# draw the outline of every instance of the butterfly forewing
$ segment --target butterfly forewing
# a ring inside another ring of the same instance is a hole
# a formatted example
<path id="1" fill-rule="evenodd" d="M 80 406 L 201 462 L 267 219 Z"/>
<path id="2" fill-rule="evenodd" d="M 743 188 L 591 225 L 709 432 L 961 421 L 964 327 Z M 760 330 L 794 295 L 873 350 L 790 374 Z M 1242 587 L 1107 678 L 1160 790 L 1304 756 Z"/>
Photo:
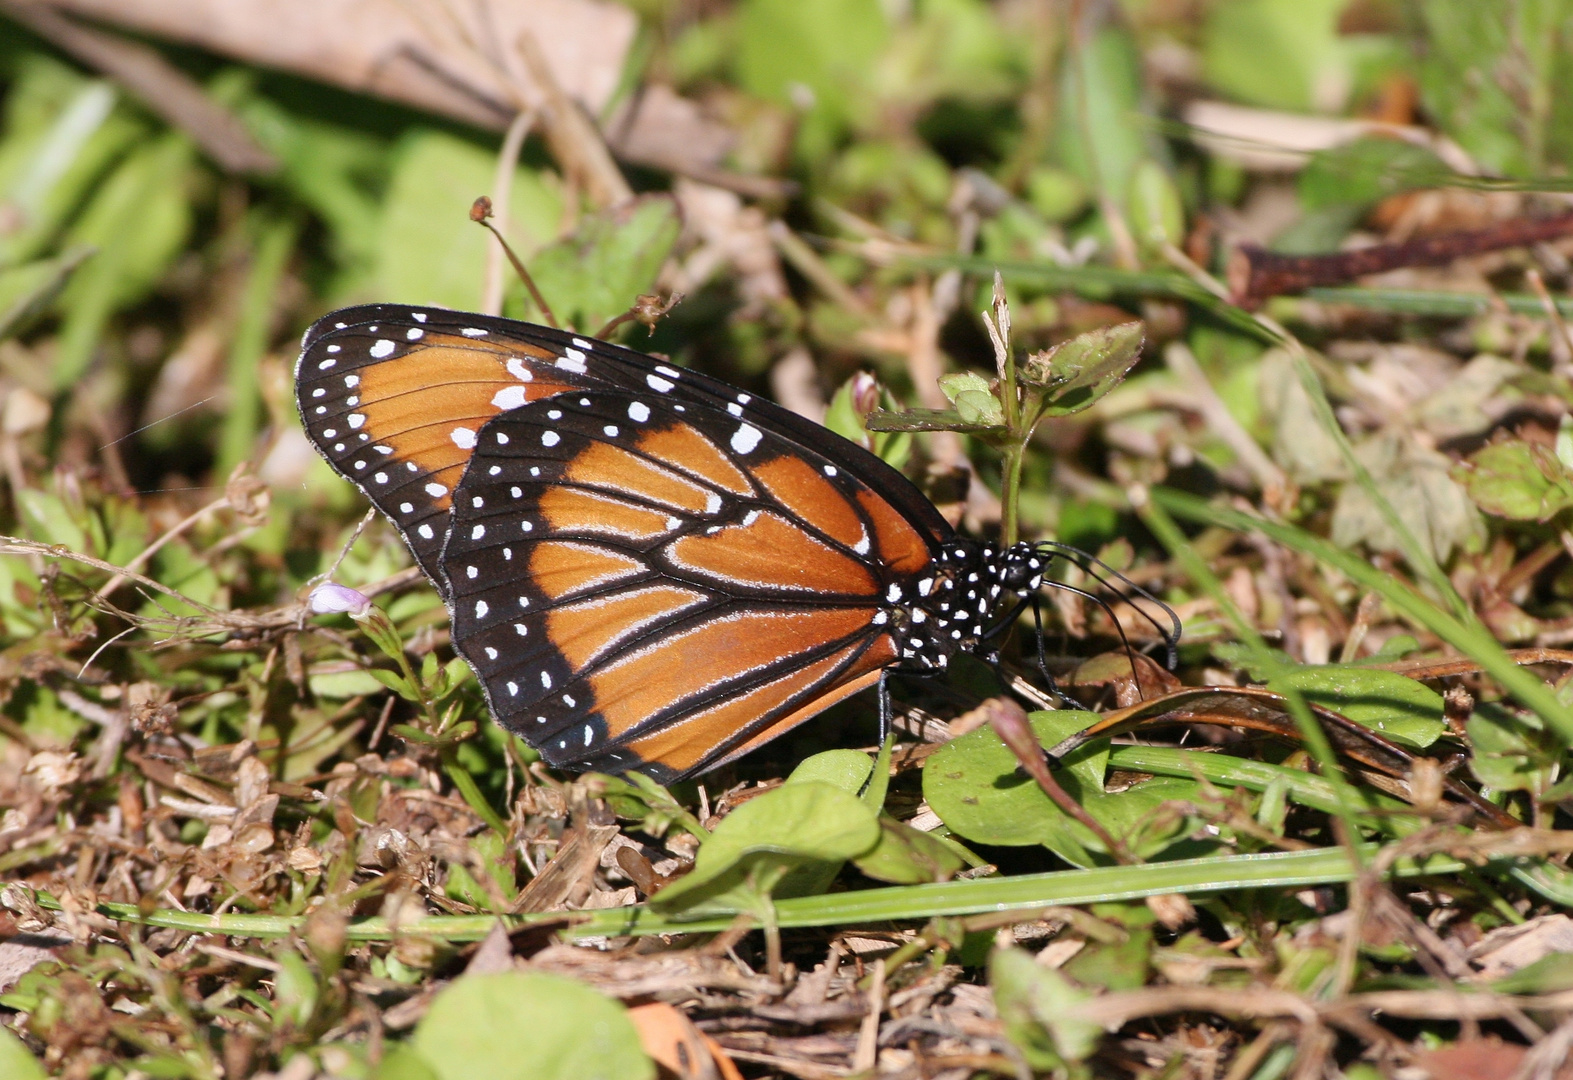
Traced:
<path id="1" fill-rule="evenodd" d="M 317 323 L 306 335 L 297 370 L 297 399 L 307 435 L 335 469 L 358 486 L 400 530 L 428 576 L 443 589 L 440 561 L 453 496 L 482 426 L 501 412 L 574 388 L 587 380 L 583 366 L 541 344 L 495 334 L 487 319 L 439 310 L 380 305 L 341 311 Z"/>
<path id="2" fill-rule="evenodd" d="M 862 508 L 868 487 L 816 452 L 734 415 L 647 393 L 587 389 L 506 413 L 485 427 L 461 487 L 444 561 L 451 585 L 455 643 L 481 676 L 498 719 L 539 747 L 553 764 L 617 770 L 639 765 L 670 778 L 699 768 L 785 718 L 807 719 L 894 658 L 884 610 L 890 585 L 905 574 L 881 564 L 878 551 L 927 552 L 923 535 L 904 521 L 880 522 Z"/>

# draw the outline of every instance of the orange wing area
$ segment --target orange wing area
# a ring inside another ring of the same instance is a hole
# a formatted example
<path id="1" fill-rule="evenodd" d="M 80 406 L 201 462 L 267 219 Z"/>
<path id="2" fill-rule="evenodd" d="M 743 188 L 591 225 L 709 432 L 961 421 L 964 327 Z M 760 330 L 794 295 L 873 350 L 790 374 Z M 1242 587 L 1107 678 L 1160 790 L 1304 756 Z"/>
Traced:
<path id="1" fill-rule="evenodd" d="M 869 552 L 870 540 L 863 522 L 844 494 L 828 481 L 823 472 L 801 458 L 781 455 L 754 468 L 754 475 L 768 493 L 795 517 L 835 541 L 859 553 Z"/>
<path id="2" fill-rule="evenodd" d="M 932 561 L 932 554 L 927 542 L 912 524 L 894 510 L 890 504 L 867 488 L 858 492 L 858 502 L 873 524 L 876 536 L 875 550 L 880 561 L 895 574 L 910 576 L 918 574 Z"/>
<path id="3" fill-rule="evenodd" d="M 747 589 L 791 590 L 828 596 L 851 595 L 873 598 L 879 587 L 867 567 L 813 536 L 786 518 L 768 510 L 745 517 L 741 523 L 721 527 L 716 531 L 682 537 L 668 547 L 666 553 L 671 565 L 678 570 L 722 580 Z"/>
<path id="4" fill-rule="evenodd" d="M 326 334 L 312 342 L 302 357 L 297 377 L 298 402 L 307 434 L 336 470 L 352 481 L 399 527 L 426 573 L 445 590 L 439 565 L 453 494 L 472 455 L 482 427 L 498 413 L 572 389 L 550 351 L 524 343 L 422 331 L 418 326 L 379 326 L 374 324 Z"/>
<path id="5" fill-rule="evenodd" d="M 753 690 L 727 699 L 650 733 L 627 740 L 620 749 L 638 756 L 662 782 L 703 767 L 714 767 L 736 759 L 809 720 L 831 706 L 877 682 L 882 668 L 897 658 L 890 636 L 883 634 L 859 655 L 860 645 L 849 645 L 828 657 L 791 671 Z"/>
<path id="6" fill-rule="evenodd" d="M 635 649 L 595 669 L 587 679 L 610 739 L 618 739 L 654 716 L 669 709 L 674 701 L 699 700 L 730 683 L 744 683 L 761 677 L 785 657 L 812 652 L 830 643 L 854 637 L 868 626 L 873 609 L 830 608 L 804 611 L 748 610 L 728 612 L 691 627 L 666 634 L 650 645 Z"/>

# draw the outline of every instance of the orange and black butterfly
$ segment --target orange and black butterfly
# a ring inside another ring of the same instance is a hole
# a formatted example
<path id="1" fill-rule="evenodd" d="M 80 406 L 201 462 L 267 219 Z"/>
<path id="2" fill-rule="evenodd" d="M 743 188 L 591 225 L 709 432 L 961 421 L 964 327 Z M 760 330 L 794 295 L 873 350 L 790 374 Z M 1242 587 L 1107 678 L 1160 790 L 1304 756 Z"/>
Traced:
<path id="1" fill-rule="evenodd" d="M 306 331 L 295 385 L 305 430 L 320 452 L 394 522 L 451 610 L 453 646 L 476 671 L 494 716 L 558 767 L 618 773 L 636 768 L 662 783 L 730 761 L 895 671 L 935 674 L 959 651 L 984 652 L 1036 592 L 1053 557 L 1073 551 L 1051 542 L 997 548 L 960 537 L 912 483 L 873 454 L 802 417 L 711 378 L 614 345 L 517 321 L 438 309 L 377 305 L 338 310 Z"/>

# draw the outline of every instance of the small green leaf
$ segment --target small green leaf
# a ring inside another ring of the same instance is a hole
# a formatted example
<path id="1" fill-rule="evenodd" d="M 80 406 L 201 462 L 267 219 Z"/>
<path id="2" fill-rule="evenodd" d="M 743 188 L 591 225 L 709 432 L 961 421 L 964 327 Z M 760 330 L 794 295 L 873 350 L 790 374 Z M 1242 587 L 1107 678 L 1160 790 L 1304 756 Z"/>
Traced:
<path id="1" fill-rule="evenodd" d="M 1324 665 L 1297 669 L 1270 679 L 1266 688 L 1281 695 L 1292 689 L 1297 690 L 1309 701 L 1326 707 L 1401 744 L 1417 748 L 1427 748 L 1446 731 L 1443 697 L 1421 683 L 1397 673 L 1353 665 Z"/>
<path id="2" fill-rule="evenodd" d="M 471 310 L 481 301 L 488 248 L 497 242 L 468 218 L 475 197 L 492 192 L 496 167 L 496 149 L 446 132 L 415 128 L 400 138 L 389 163 L 381 216 L 368 243 L 375 246 L 371 291 L 381 299 L 393 302 L 437 304 L 462 310 Z M 510 200 L 508 238 L 533 270 L 532 255 L 559 232 L 564 202 L 557 177 L 548 171 L 521 167 L 515 171 Z M 335 140 L 316 138 L 300 149 L 314 151 L 311 163 L 301 162 L 295 169 L 311 177 L 308 191 L 322 186 L 319 144 Z M 354 199 L 343 196 L 331 200 L 353 213 L 360 209 Z M 345 151 L 337 146 L 327 156 L 332 165 L 345 165 L 332 159 Z M 523 289 L 510 275 L 509 291 Z"/>
<path id="3" fill-rule="evenodd" d="M 873 761 L 867 754 L 855 750 L 839 749 L 820 753 L 803 760 L 793 771 L 785 782 L 789 784 L 808 782 L 825 783 L 856 796 L 863 790 L 873 769 Z"/>
<path id="4" fill-rule="evenodd" d="M 321 673 L 309 675 L 308 684 L 314 696 L 342 699 L 379 693 L 386 686 L 372 672 L 364 669 Z"/>
<path id="5" fill-rule="evenodd" d="M 957 414 L 963 423 L 974 425 L 997 426 L 1003 425 L 1005 421 L 1003 409 L 988 380 L 972 371 L 942 375 L 937 382 L 947 399 L 955 406 Z"/>
<path id="6" fill-rule="evenodd" d="M 367 674 L 378 683 L 397 694 L 402 698 L 409 701 L 420 701 L 419 691 L 400 673 L 387 670 L 386 669 L 367 669 Z"/>
<path id="7" fill-rule="evenodd" d="M 1543 956 L 1522 968 L 1490 983 L 1490 991 L 1499 994 L 1549 995 L 1573 990 L 1573 953 L 1559 952 Z"/>
<path id="8" fill-rule="evenodd" d="M 989 959 L 989 978 L 997 1009 L 1006 1034 L 1034 1070 L 1050 1071 L 1083 1061 L 1091 1055 L 1103 1033 L 1098 1023 L 1074 1018 L 1074 1007 L 1092 999 L 1092 994 L 1075 986 L 1056 970 L 1038 964 L 1032 955 L 1019 948 L 996 949 Z"/>
<path id="9" fill-rule="evenodd" d="M 1043 395 L 1042 416 L 1063 416 L 1088 408 L 1120 382 L 1139 357 L 1144 335 L 1143 323 L 1131 322 L 1097 329 L 1068 340 L 1046 351 L 1028 356 L 1020 379 L 1025 387 L 1041 389 Z"/>
<path id="10" fill-rule="evenodd" d="M 4 1027 L 0 1027 L 0 1075 L 10 1080 L 45 1080 L 46 1074 L 42 1066 L 17 1036 Z"/>
<path id="11" fill-rule="evenodd" d="M 946 398 L 954 403 L 959 395 L 966 392 L 990 393 L 991 387 L 990 381 L 974 372 L 959 372 L 942 375 L 937 381 Z"/>
<path id="12" fill-rule="evenodd" d="M 1469 457 L 1453 474 L 1476 504 L 1488 513 L 1514 520 L 1546 521 L 1573 505 L 1573 469 L 1563 463 L 1560 456 L 1565 437 L 1559 430 L 1557 453 L 1542 445 L 1521 440 L 1509 440 L 1488 445 Z"/>
<path id="13" fill-rule="evenodd" d="M 949 880 L 966 865 L 966 860 L 950 845 L 942 839 L 887 816 L 881 816 L 879 822 L 881 833 L 879 841 L 872 850 L 854 859 L 854 865 L 864 874 L 876 880 L 897 884 L 912 884 Z"/>
<path id="14" fill-rule="evenodd" d="M 621 1005 L 579 982 L 555 974 L 512 972 L 462 977 L 436 996 L 409 1043 L 440 1080 L 655 1080 L 655 1065 L 641 1047 L 640 1036 Z"/>
<path id="15" fill-rule="evenodd" d="M 1561 754 L 1556 738 L 1548 733 L 1533 717 L 1512 712 L 1495 703 L 1482 703 L 1466 723 L 1465 728 L 1473 751 L 1470 761 L 1471 771 L 1482 784 L 1499 791 L 1527 791 L 1539 794 L 1547 789 L 1556 773 Z"/>
<path id="16" fill-rule="evenodd" d="M 733 910 L 748 907 L 737 891 L 750 877 L 774 886 L 790 870 L 813 864 L 834 866 L 870 851 L 881 838 L 876 812 L 848 792 L 819 781 L 792 782 L 747 802 L 723 819 L 697 854 L 693 871 L 652 898 L 653 907 L 697 910 L 699 904 Z"/>
<path id="17" fill-rule="evenodd" d="M 372 1075 L 370 1080 L 440 1080 L 439 1073 L 408 1043 L 390 1042 L 385 1045 L 384 1055 Z"/>

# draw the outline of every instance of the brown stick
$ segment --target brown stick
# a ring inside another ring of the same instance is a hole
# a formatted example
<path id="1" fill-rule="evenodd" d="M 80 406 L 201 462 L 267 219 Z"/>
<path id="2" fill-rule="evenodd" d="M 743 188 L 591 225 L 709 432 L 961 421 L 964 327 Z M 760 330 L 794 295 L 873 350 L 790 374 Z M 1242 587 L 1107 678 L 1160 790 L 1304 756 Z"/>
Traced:
<path id="1" fill-rule="evenodd" d="M 83 63 L 108 75 L 169 123 L 185 131 L 223 170 L 233 173 L 260 175 L 275 172 L 280 163 L 254 140 L 239 118 L 207 96 L 202 88 L 150 47 L 76 23 L 41 4 L 2 0 L 0 8 L 9 17 L 25 25 Z"/>
<path id="2" fill-rule="evenodd" d="M 1573 213 L 1542 219 L 1514 219 L 1483 229 L 1458 231 L 1323 255 L 1294 256 L 1272 253 L 1256 245 L 1242 244 L 1231 254 L 1227 271 L 1232 303 L 1250 311 L 1271 296 L 1297 294 L 1313 287 L 1341 284 L 1363 276 L 1404 267 L 1443 265 L 1462 257 L 1513 247 L 1521 247 L 1573 235 Z"/>

